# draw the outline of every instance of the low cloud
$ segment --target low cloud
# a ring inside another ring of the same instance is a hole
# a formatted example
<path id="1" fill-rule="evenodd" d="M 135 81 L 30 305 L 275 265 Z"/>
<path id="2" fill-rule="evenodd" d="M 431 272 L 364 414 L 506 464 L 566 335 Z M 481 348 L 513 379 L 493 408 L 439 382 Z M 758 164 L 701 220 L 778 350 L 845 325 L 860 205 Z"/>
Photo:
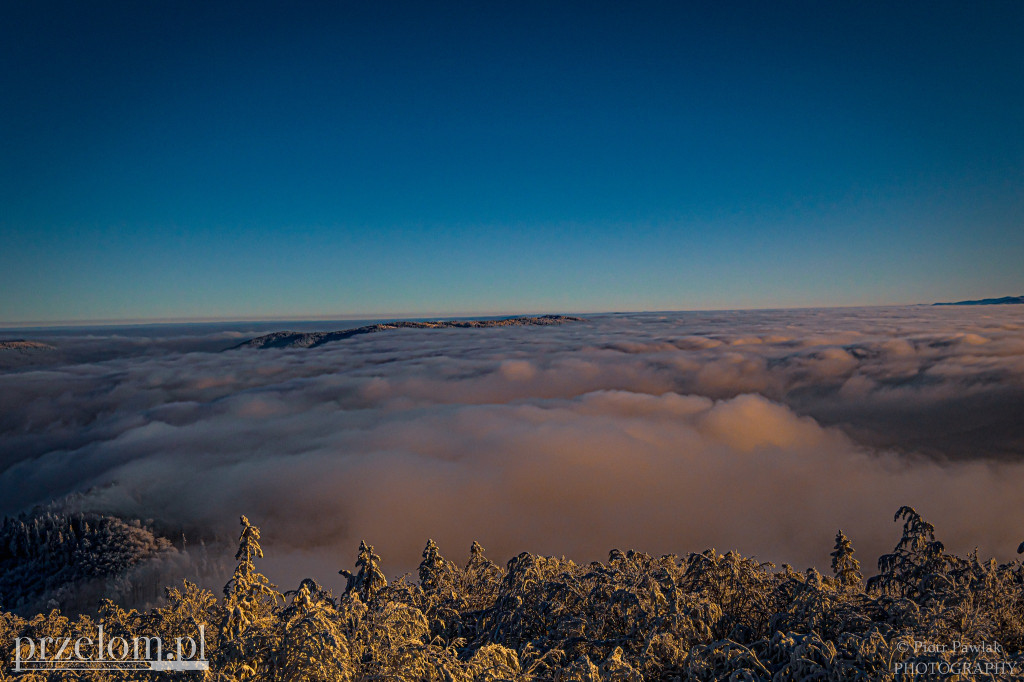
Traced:
<path id="1" fill-rule="evenodd" d="M 1007 309 L 882 309 L 608 316 L 562 327 L 399 331 L 309 349 L 213 352 L 167 350 L 0 374 L 0 512 L 10 513 L 81 490 L 92 508 L 230 536 L 241 512 L 263 527 L 270 570 L 288 585 L 309 570 L 326 579 L 351 562 L 360 538 L 374 543 L 391 573 L 413 570 L 428 536 L 459 561 L 475 539 L 500 561 L 524 550 L 595 560 L 615 546 L 657 553 L 736 549 L 766 560 L 827 568 L 834 533 L 840 527 L 852 538 L 866 569 L 899 538 L 890 516 L 902 503 L 916 506 L 952 550 L 1009 559 L 1024 533 L 1019 491 L 1024 483 L 1024 328 Z M 222 342 L 226 330 L 210 330 L 209 345 Z"/>

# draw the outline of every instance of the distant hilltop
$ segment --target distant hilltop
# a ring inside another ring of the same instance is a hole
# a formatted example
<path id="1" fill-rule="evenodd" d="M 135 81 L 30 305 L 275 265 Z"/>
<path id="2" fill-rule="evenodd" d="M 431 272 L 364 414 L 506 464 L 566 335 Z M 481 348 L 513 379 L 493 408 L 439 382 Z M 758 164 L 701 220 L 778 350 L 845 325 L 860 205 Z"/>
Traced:
<path id="1" fill-rule="evenodd" d="M 558 315 L 545 315 L 534 317 L 520 317 L 504 319 L 462 320 L 419 322 L 403 321 L 375 324 L 346 330 L 323 332 L 305 332 L 283 331 L 257 337 L 227 349 L 232 350 L 242 348 L 310 348 L 360 335 L 407 328 L 419 329 L 473 328 L 520 326 L 546 326 L 583 321 L 583 318 Z"/>
<path id="2" fill-rule="evenodd" d="M 0 340 L 0 350 L 21 351 L 42 351 L 57 350 L 54 346 L 44 343 L 19 339 L 11 339 L 9 340 Z"/>
<path id="3" fill-rule="evenodd" d="M 59 361 L 62 355 L 57 348 L 46 343 L 21 339 L 6 339 L 0 338 L 0 371 L 20 369 L 31 366 Z"/>
<path id="4" fill-rule="evenodd" d="M 944 302 L 934 303 L 935 306 L 965 305 L 993 305 L 1016 304 L 1024 304 L 1024 296 L 1006 296 L 999 298 L 995 298 L 954 302 Z"/>

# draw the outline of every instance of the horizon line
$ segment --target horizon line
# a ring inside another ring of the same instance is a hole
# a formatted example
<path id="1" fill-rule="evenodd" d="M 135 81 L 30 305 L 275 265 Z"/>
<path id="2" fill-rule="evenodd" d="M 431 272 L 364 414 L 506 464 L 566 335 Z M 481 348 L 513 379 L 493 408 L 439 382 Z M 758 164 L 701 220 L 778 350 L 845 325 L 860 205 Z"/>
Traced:
<path id="1" fill-rule="evenodd" d="M 270 315 L 262 317 L 256 315 L 131 318 L 106 318 L 59 320 L 37 320 L 0 322 L 0 330 L 64 328 L 71 327 L 107 327 L 190 324 L 297 322 L 399 320 L 431 320 L 552 315 L 591 315 L 676 313 L 687 312 L 724 312 L 826 309 L 904 307 L 931 306 L 935 303 L 888 303 L 821 305 L 727 307 L 702 307 L 671 309 L 597 310 L 581 310 L 553 309 L 520 311 L 486 312 L 420 313 L 407 311 L 388 313 L 293 315 Z"/>

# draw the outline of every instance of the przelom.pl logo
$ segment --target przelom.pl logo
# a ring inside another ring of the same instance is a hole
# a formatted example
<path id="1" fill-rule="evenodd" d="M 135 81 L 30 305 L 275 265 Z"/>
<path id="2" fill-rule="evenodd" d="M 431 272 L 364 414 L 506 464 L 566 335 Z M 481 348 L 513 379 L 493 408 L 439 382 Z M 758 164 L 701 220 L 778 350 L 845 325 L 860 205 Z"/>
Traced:
<path id="1" fill-rule="evenodd" d="M 97 638 L 43 637 L 36 639 L 21 637 L 15 638 L 14 663 L 13 672 L 51 670 L 160 671 L 200 671 L 210 669 L 205 654 L 205 637 L 204 626 L 200 624 L 196 637 L 175 637 L 170 648 L 166 647 L 160 636 L 139 636 L 128 638 L 117 636 L 107 639 L 100 623 Z"/>

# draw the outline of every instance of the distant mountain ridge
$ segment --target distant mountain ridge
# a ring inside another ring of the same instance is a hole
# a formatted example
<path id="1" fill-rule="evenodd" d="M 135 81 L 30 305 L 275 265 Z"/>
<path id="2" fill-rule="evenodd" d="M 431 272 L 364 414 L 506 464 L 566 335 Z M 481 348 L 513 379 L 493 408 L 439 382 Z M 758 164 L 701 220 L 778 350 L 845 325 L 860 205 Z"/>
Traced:
<path id="1" fill-rule="evenodd" d="M 935 306 L 967 305 L 994 305 L 1017 304 L 1024 304 L 1024 296 L 1004 296 L 1006 297 L 954 302 L 940 302 L 932 304 Z"/>
<path id="2" fill-rule="evenodd" d="M 418 329 L 471 328 L 520 326 L 546 326 L 583 321 L 583 318 L 558 315 L 545 315 L 533 317 L 520 317 L 503 319 L 459 320 L 424 322 L 400 321 L 376 324 L 345 330 L 322 332 L 303 332 L 287 331 L 277 332 L 257 337 L 241 343 L 226 350 L 246 348 L 310 348 L 360 335 L 407 328 Z"/>

